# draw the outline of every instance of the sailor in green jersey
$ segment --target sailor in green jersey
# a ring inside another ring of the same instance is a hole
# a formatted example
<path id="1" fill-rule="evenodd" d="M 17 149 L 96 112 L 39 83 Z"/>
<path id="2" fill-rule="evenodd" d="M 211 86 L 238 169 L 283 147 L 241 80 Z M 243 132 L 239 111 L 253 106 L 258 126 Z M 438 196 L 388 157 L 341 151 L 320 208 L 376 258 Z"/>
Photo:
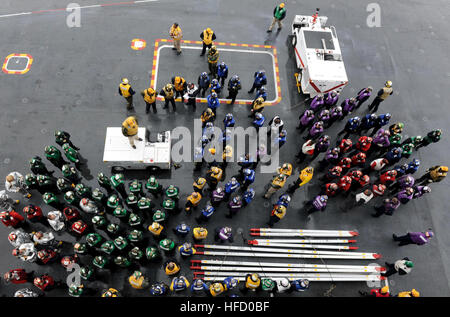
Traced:
<path id="1" fill-rule="evenodd" d="M 166 197 L 172 199 L 176 201 L 178 201 L 179 197 L 179 191 L 178 187 L 177 187 L 173 185 L 169 185 L 165 192 Z"/>
<path id="2" fill-rule="evenodd" d="M 142 183 L 136 179 L 133 179 L 129 184 L 129 190 L 130 192 L 135 194 L 137 197 L 141 197 L 144 196 L 142 185 Z"/>
<path id="3" fill-rule="evenodd" d="M 78 151 L 71 147 L 70 146 L 68 143 L 65 143 L 62 147 L 63 150 L 66 157 L 69 161 L 73 163 L 77 166 L 81 163 L 79 158 L 79 154 Z"/>
<path id="4" fill-rule="evenodd" d="M 127 196 L 126 201 L 126 203 L 129 208 L 134 212 L 137 212 L 138 210 L 138 197 L 136 194 L 132 193 L 131 193 Z"/>
<path id="5" fill-rule="evenodd" d="M 75 194 L 73 191 L 67 191 L 64 195 L 64 200 L 69 204 L 73 206 L 78 208 L 79 206 L 80 200 Z"/>
<path id="6" fill-rule="evenodd" d="M 128 216 L 128 211 L 124 208 L 121 206 L 119 206 L 115 208 L 113 212 L 113 215 L 118 218 L 125 221 L 125 220 Z"/>
<path id="7" fill-rule="evenodd" d="M 128 242 L 125 237 L 120 236 L 113 240 L 114 244 L 119 251 L 124 251 L 128 246 Z"/>
<path id="8" fill-rule="evenodd" d="M 128 253 L 128 257 L 129 257 L 131 261 L 140 262 L 144 259 L 144 252 L 137 247 L 133 247 Z"/>
<path id="9" fill-rule="evenodd" d="M 46 146 L 45 149 L 44 148 L 46 158 L 54 165 L 58 168 L 61 169 L 63 165 L 67 163 L 62 157 L 62 155 L 61 153 L 56 147 L 52 146 Z"/>
<path id="10" fill-rule="evenodd" d="M 414 149 L 415 148 L 420 146 L 421 143 L 422 145 L 423 140 L 422 136 L 419 135 L 419 136 L 410 137 L 405 140 L 402 144 L 403 145 L 410 143 L 413 144 Z M 403 158 L 403 155 L 402 156 Z"/>
<path id="11" fill-rule="evenodd" d="M 120 199 L 117 194 L 113 194 L 108 197 L 106 207 L 108 208 L 106 208 L 109 213 L 113 213 L 115 209 L 121 205 L 121 203 Z"/>
<path id="12" fill-rule="evenodd" d="M 59 199 L 54 193 L 50 192 L 45 192 L 42 198 L 45 204 L 46 204 L 58 210 L 62 210 L 64 208 L 64 204 L 62 204 L 59 200 Z"/>
<path id="13" fill-rule="evenodd" d="M 408 158 L 410 157 L 413 151 L 414 147 L 413 143 L 404 143 L 401 147 L 402 151 L 401 155 L 402 159 L 403 157 Z"/>
<path id="14" fill-rule="evenodd" d="M 94 251 L 96 250 L 91 249 L 87 243 L 83 243 L 77 242 L 74 245 L 73 250 L 74 248 L 74 253 L 79 256 L 82 255 L 94 255 Z"/>
<path id="15" fill-rule="evenodd" d="M 108 195 L 112 194 L 114 192 L 110 179 L 103 174 L 104 173 L 98 173 L 97 180 L 99 185 L 104 188 L 107 192 Z"/>
<path id="16" fill-rule="evenodd" d="M 276 284 L 275 283 L 272 279 L 266 278 L 261 280 L 261 287 L 263 291 L 266 291 L 271 293 L 274 292 Z"/>
<path id="17" fill-rule="evenodd" d="M 125 189 L 124 180 L 124 175 L 120 173 L 116 173 L 118 174 L 113 174 L 110 179 L 112 186 L 121 196 L 124 200 L 127 196 L 127 193 Z"/>
<path id="18" fill-rule="evenodd" d="M 150 176 L 145 185 L 145 187 L 148 191 L 150 193 L 156 197 L 158 197 L 161 193 L 162 195 L 162 185 L 158 183 L 157 178 L 156 180 L 155 176 Z"/>
<path id="19" fill-rule="evenodd" d="M 92 191 L 91 188 L 81 183 L 78 183 L 75 187 L 74 191 L 76 195 L 80 198 L 91 198 Z"/>
<path id="20" fill-rule="evenodd" d="M 164 223 L 164 222 L 167 218 L 167 214 L 163 211 L 159 210 L 156 210 L 152 217 L 153 221 L 153 222 Z"/>
<path id="21" fill-rule="evenodd" d="M 37 175 L 36 178 L 36 180 L 40 189 L 45 191 L 46 192 L 51 192 L 56 193 L 58 189 L 57 186 L 57 179 L 54 177 L 46 175 Z"/>
<path id="22" fill-rule="evenodd" d="M 150 213 L 153 206 L 153 204 L 150 198 L 146 197 L 141 197 L 143 198 L 140 198 L 137 205 L 140 212 L 142 212 L 143 215 L 147 215 Z"/>
<path id="23" fill-rule="evenodd" d="M 38 175 L 38 174 L 47 175 L 51 176 L 54 172 L 55 171 L 49 171 L 46 166 L 42 161 L 42 158 L 38 156 L 34 156 L 29 162 L 30 166 L 30 171 L 31 169 L 32 173 Z"/>
<path id="24" fill-rule="evenodd" d="M 143 223 L 143 219 L 138 214 L 132 213 L 131 213 L 128 220 L 128 223 L 131 227 L 136 228 L 141 228 Z"/>
<path id="25" fill-rule="evenodd" d="M 432 143 L 436 143 L 440 141 L 441 139 L 442 134 L 442 130 L 441 129 L 437 129 L 429 132 L 427 134 L 423 139 L 421 143 L 415 147 L 416 150 L 420 148 L 421 147 L 427 146 Z"/>
<path id="26" fill-rule="evenodd" d="M 82 284 L 78 285 L 74 284 L 71 284 L 68 290 L 68 294 L 73 297 L 81 297 L 84 292 L 84 285 Z"/>
<path id="27" fill-rule="evenodd" d="M 143 241 L 144 237 L 143 236 L 143 232 L 140 230 L 133 229 L 126 238 L 134 245 L 141 245 Z"/>
<path id="28" fill-rule="evenodd" d="M 97 215 L 93 217 L 92 217 L 91 221 L 94 226 L 95 227 L 99 229 L 106 227 L 107 223 L 107 221 L 105 217 L 103 216 Z"/>
<path id="29" fill-rule="evenodd" d="M 119 225 L 114 223 L 109 223 L 107 226 L 106 230 L 109 237 L 115 238 L 116 237 L 120 234 L 121 230 Z"/>
<path id="30" fill-rule="evenodd" d="M 86 243 L 91 247 L 96 247 L 100 246 L 103 240 L 102 236 L 97 233 L 89 233 L 86 237 Z"/>
<path id="31" fill-rule="evenodd" d="M 170 214 L 174 214 L 178 212 L 179 210 L 178 205 L 177 207 L 177 202 L 169 198 L 163 199 L 162 206 L 166 212 L 166 213 Z"/>
<path id="32" fill-rule="evenodd" d="M 101 251 L 109 255 L 110 255 L 114 252 L 115 248 L 114 242 L 112 241 L 105 241 L 100 247 Z"/>
<path id="33" fill-rule="evenodd" d="M 55 132 L 55 143 L 56 143 L 61 146 L 62 146 L 66 143 L 67 143 L 73 148 L 76 150 L 81 150 L 73 144 L 70 139 L 70 134 L 67 132 L 59 130 L 58 130 L 56 131 Z"/>
<path id="34" fill-rule="evenodd" d="M 155 261 L 160 259 L 161 257 L 159 250 L 155 247 L 150 246 L 146 248 L 145 253 L 147 260 L 151 261 Z"/>
<path id="35" fill-rule="evenodd" d="M 164 251 L 168 253 L 172 253 L 175 249 L 175 243 L 171 239 L 167 238 L 162 240 L 159 243 L 159 248 Z"/>
<path id="36" fill-rule="evenodd" d="M 94 280 L 94 269 L 90 266 L 83 266 L 82 268 L 81 266 L 80 273 L 79 271 L 80 276 L 83 280 L 90 281 Z"/>
<path id="37" fill-rule="evenodd" d="M 99 205 L 105 206 L 107 201 L 106 195 L 98 188 L 95 188 L 92 192 L 91 196 L 92 196 L 93 201 L 94 201 Z"/>
<path id="38" fill-rule="evenodd" d="M 39 184 L 37 181 L 36 176 L 30 173 L 29 173 L 25 175 L 25 183 L 28 189 L 31 190 L 35 190 L 39 191 L 40 194 L 44 194 L 45 192 L 45 190 L 40 188 Z"/>
<path id="39" fill-rule="evenodd" d="M 118 266 L 122 268 L 126 268 L 130 266 L 131 264 L 131 263 L 127 257 L 122 256 L 118 256 L 114 258 L 114 263 Z"/>
<path id="40" fill-rule="evenodd" d="M 400 146 L 402 138 L 402 135 L 400 134 L 391 134 L 389 137 L 390 145 L 394 147 L 396 147 Z"/>
<path id="41" fill-rule="evenodd" d="M 67 191 L 71 191 L 75 188 L 75 184 L 64 178 L 58 178 L 56 182 L 56 186 L 59 192 L 63 194 L 67 192 Z"/>
<path id="42" fill-rule="evenodd" d="M 78 183 L 81 179 L 81 177 L 79 173 L 74 167 L 69 164 L 64 164 L 62 167 L 62 171 L 63 177 L 67 178 L 69 180 L 74 183 Z"/>
<path id="43" fill-rule="evenodd" d="M 100 269 L 106 268 L 106 267 L 108 264 L 108 260 L 105 256 L 99 255 L 98 255 L 94 257 L 92 264 L 96 267 Z"/>

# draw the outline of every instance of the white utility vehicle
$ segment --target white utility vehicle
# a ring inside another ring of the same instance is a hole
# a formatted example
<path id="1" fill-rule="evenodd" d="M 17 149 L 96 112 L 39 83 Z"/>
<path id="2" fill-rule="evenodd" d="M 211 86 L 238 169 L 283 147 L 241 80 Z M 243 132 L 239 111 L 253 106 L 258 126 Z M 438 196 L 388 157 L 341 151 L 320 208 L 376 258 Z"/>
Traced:
<path id="1" fill-rule="evenodd" d="M 148 142 L 146 136 L 146 128 L 140 127 L 138 130 L 138 136 L 144 141 L 135 141 L 136 149 L 132 148 L 127 137 L 123 136 L 121 127 L 108 127 L 106 133 L 105 145 L 103 159 L 104 163 L 111 168 L 114 173 L 126 170 L 150 169 L 154 171 L 166 169 L 170 169 L 171 165 L 171 144 L 170 131 L 166 131 L 162 133 L 157 133 L 155 142 Z"/>
<path id="2" fill-rule="evenodd" d="M 325 16 L 319 16 L 317 11 L 313 16 L 296 15 L 292 24 L 292 33 L 293 37 L 292 42 L 294 48 L 297 67 L 301 70 L 295 76 L 299 93 L 309 94 L 311 98 L 319 94 L 324 94 L 333 90 L 340 92 L 347 85 L 348 81 L 339 43 L 334 26 L 325 26 L 328 18 Z"/>

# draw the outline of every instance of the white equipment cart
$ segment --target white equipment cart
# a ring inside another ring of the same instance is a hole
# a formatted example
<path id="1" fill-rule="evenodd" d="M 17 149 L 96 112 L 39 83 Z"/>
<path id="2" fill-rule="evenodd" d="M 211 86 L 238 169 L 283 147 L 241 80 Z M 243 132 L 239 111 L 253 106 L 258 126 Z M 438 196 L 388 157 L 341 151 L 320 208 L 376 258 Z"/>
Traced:
<path id="1" fill-rule="evenodd" d="M 124 170 L 131 170 L 150 169 L 154 171 L 166 169 L 170 169 L 171 165 L 171 144 L 170 131 L 166 131 L 162 133 L 157 133 L 156 142 L 148 142 L 146 136 L 146 128 L 142 127 L 138 129 L 138 136 L 144 141 L 135 141 L 136 149 L 132 148 L 127 137 L 123 136 L 121 127 L 108 127 L 106 133 L 105 145 L 103 159 L 104 163 L 111 168 L 114 173 L 120 172 Z"/>
<path id="2" fill-rule="evenodd" d="M 295 76 L 299 93 L 309 94 L 311 98 L 319 94 L 324 94 L 333 90 L 340 92 L 347 85 L 348 81 L 339 43 L 334 26 L 325 26 L 328 18 L 324 16 L 318 16 L 317 12 L 312 16 L 296 15 L 292 24 L 292 33 L 293 37 L 292 42 L 294 48 L 297 67 L 301 70 Z"/>

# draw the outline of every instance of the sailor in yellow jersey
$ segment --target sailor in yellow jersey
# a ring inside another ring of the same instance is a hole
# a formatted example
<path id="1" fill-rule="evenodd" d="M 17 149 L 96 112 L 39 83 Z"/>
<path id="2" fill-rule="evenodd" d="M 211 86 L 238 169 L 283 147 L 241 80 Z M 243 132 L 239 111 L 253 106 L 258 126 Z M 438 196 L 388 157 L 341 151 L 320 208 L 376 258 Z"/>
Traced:
<path id="1" fill-rule="evenodd" d="M 138 271 L 135 271 L 128 279 L 129 282 L 132 288 L 133 287 L 135 289 L 143 289 L 148 287 L 149 285 L 148 279 L 144 276 L 143 276 L 142 272 Z"/>
<path id="2" fill-rule="evenodd" d="M 193 192 L 192 194 L 188 196 L 185 206 L 185 210 L 188 214 L 190 212 L 198 206 L 202 198 L 201 194 L 197 192 Z"/>
<path id="3" fill-rule="evenodd" d="M 141 95 L 143 98 L 146 104 L 146 114 L 150 113 L 149 112 L 150 107 L 152 107 L 153 111 L 153 113 L 157 113 L 156 106 L 156 100 L 157 94 L 155 90 L 151 87 L 141 91 Z"/>
<path id="4" fill-rule="evenodd" d="M 153 222 L 148 228 L 148 229 L 153 235 L 156 239 L 163 238 L 164 236 L 164 234 L 162 232 L 164 228 L 161 224 L 157 222 Z"/>
<path id="5" fill-rule="evenodd" d="M 109 289 L 103 291 L 101 297 L 119 297 L 121 296 L 118 290 L 113 288 L 109 288 Z"/>
<path id="6" fill-rule="evenodd" d="M 261 280 L 259 276 L 259 274 L 255 273 L 251 274 L 247 274 L 246 277 L 245 281 L 245 285 L 243 289 L 240 290 L 244 293 L 245 293 L 250 290 L 252 291 L 256 291 L 260 289 L 261 285 Z"/>
<path id="7" fill-rule="evenodd" d="M 216 39 L 216 36 L 214 32 L 209 28 L 207 28 L 200 34 L 200 38 L 201 38 L 203 42 L 203 46 L 202 51 L 200 56 L 204 56 L 206 51 L 206 48 L 211 48 L 212 46 L 213 41 Z"/>
<path id="8" fill-rule="evenodd" d="M 401 292 L 395 297 L 420 297 L 420 293 L 417 290 L 413 289 L 411 291 L 407 291 Z"/>
<path id="9" fill-rule="evenodd" d="M 196 242 L 203 240 L 207 238 L 208 232 L 206 228 L 200 227 L 196 227 L 193 229 L 193 233 L 194 239 Z"/>
<path id="10" fill-rule="evenodd" d="M 177 55 L 180 55 L 182 51 L 181 50 L 181 46 L 182 32 L 181 28 L 180 28 L 178 23 L 174 23 L 171 27 L 169 31 L 169 34 L 172 39 L 173 39 L 174 47 L 173 46 L 172 50 L 177 50 Z"/>
<path id="11" fill-rule="evenodd" d="M 177 274 L 180 270 L 180 267 L 178 263 L 173 260 L 169 260 L 164 263 L 164 270 L 165 274 L 169 276 Z"/>
<path id="12" fill-rule="evenodd" d="M 120 95 L 124 97 L 127 102 L 127 110 L 131 110 L 133 107 L 133 96 L 135 93 L 130 84 L 128 79 L 126 78 L 122 78 L 122 82 L 119 85 L 118 91 Z"/>
<path id="13" fill-rule="evenodd" d="M 377 95 L 373 101 L 368 107 L 370 112 L 374 113 L 377 112 L 380 103 L 387 99 L 388 97 L 389 96 L 393 94 L 392 81 L 388 80 L 387 82 L 386 80 L 385 86 L 378 91 Z"/>
<path id="14" fill-rule="evenodd" d="M 138 127 L 139 129 L 138 123 L 136 117 L 132 116 L 130 116 L 125 119 L 122 124 L 122 132 L 124 136 L 128 137 L 129 142 L 131 146 L 135 149 L 136 149 L 136 147 L 134 143 L 135 139 L 137 141 L 143 141 L 143 139 L 138 137 Z"/>
<path id="15" fill-rule="evenodd" d="M 223 284 L 220 282 L 214 282 L 216 283 L 212 283 L 209 290 L 210 290 L 210 292 L 211 296 L 215 297 L 225 292 L 225 288 Z"/>

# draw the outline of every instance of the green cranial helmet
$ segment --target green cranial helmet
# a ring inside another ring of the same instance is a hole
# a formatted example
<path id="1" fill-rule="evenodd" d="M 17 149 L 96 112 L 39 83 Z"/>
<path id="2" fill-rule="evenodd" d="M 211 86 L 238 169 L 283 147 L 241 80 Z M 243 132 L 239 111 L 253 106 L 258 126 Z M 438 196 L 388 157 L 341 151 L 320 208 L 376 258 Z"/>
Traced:
<path id="1" fill-rule="evenodd" d="M 61 136 L 63 134 L 62 131 L 58 130 L 56 130 L 55 133 L 55 137 Z"/>
<path id="2" fill-rule="evenodd" d="M 108 232 L 112 233 L 116 233 L 118 231 L 119 227 L 120 226 L 114 223 L 110 223 L 109 225 L 108 223 L 107 230 Z"/>
<path id="3" fill-rule="evenodd" d="M 52 147 L 48 146 L 46 146 L 44 150 L 47 154 L 52 152 L 53 151 Z"/>
<path id="4" fill-rule="evenodd" d="M 263 290 L 272 290 L 275 286 L 275 282 L 271 279 L 263 279 L 262 282 L 262 286 Z"/>
<path id="5" fill-rule="evenodd" d="M 62 147 L 64 151 L 65 150 L 66 150 L 70 148 L 70 145 L 68 143 L 64 143 Z"/>

